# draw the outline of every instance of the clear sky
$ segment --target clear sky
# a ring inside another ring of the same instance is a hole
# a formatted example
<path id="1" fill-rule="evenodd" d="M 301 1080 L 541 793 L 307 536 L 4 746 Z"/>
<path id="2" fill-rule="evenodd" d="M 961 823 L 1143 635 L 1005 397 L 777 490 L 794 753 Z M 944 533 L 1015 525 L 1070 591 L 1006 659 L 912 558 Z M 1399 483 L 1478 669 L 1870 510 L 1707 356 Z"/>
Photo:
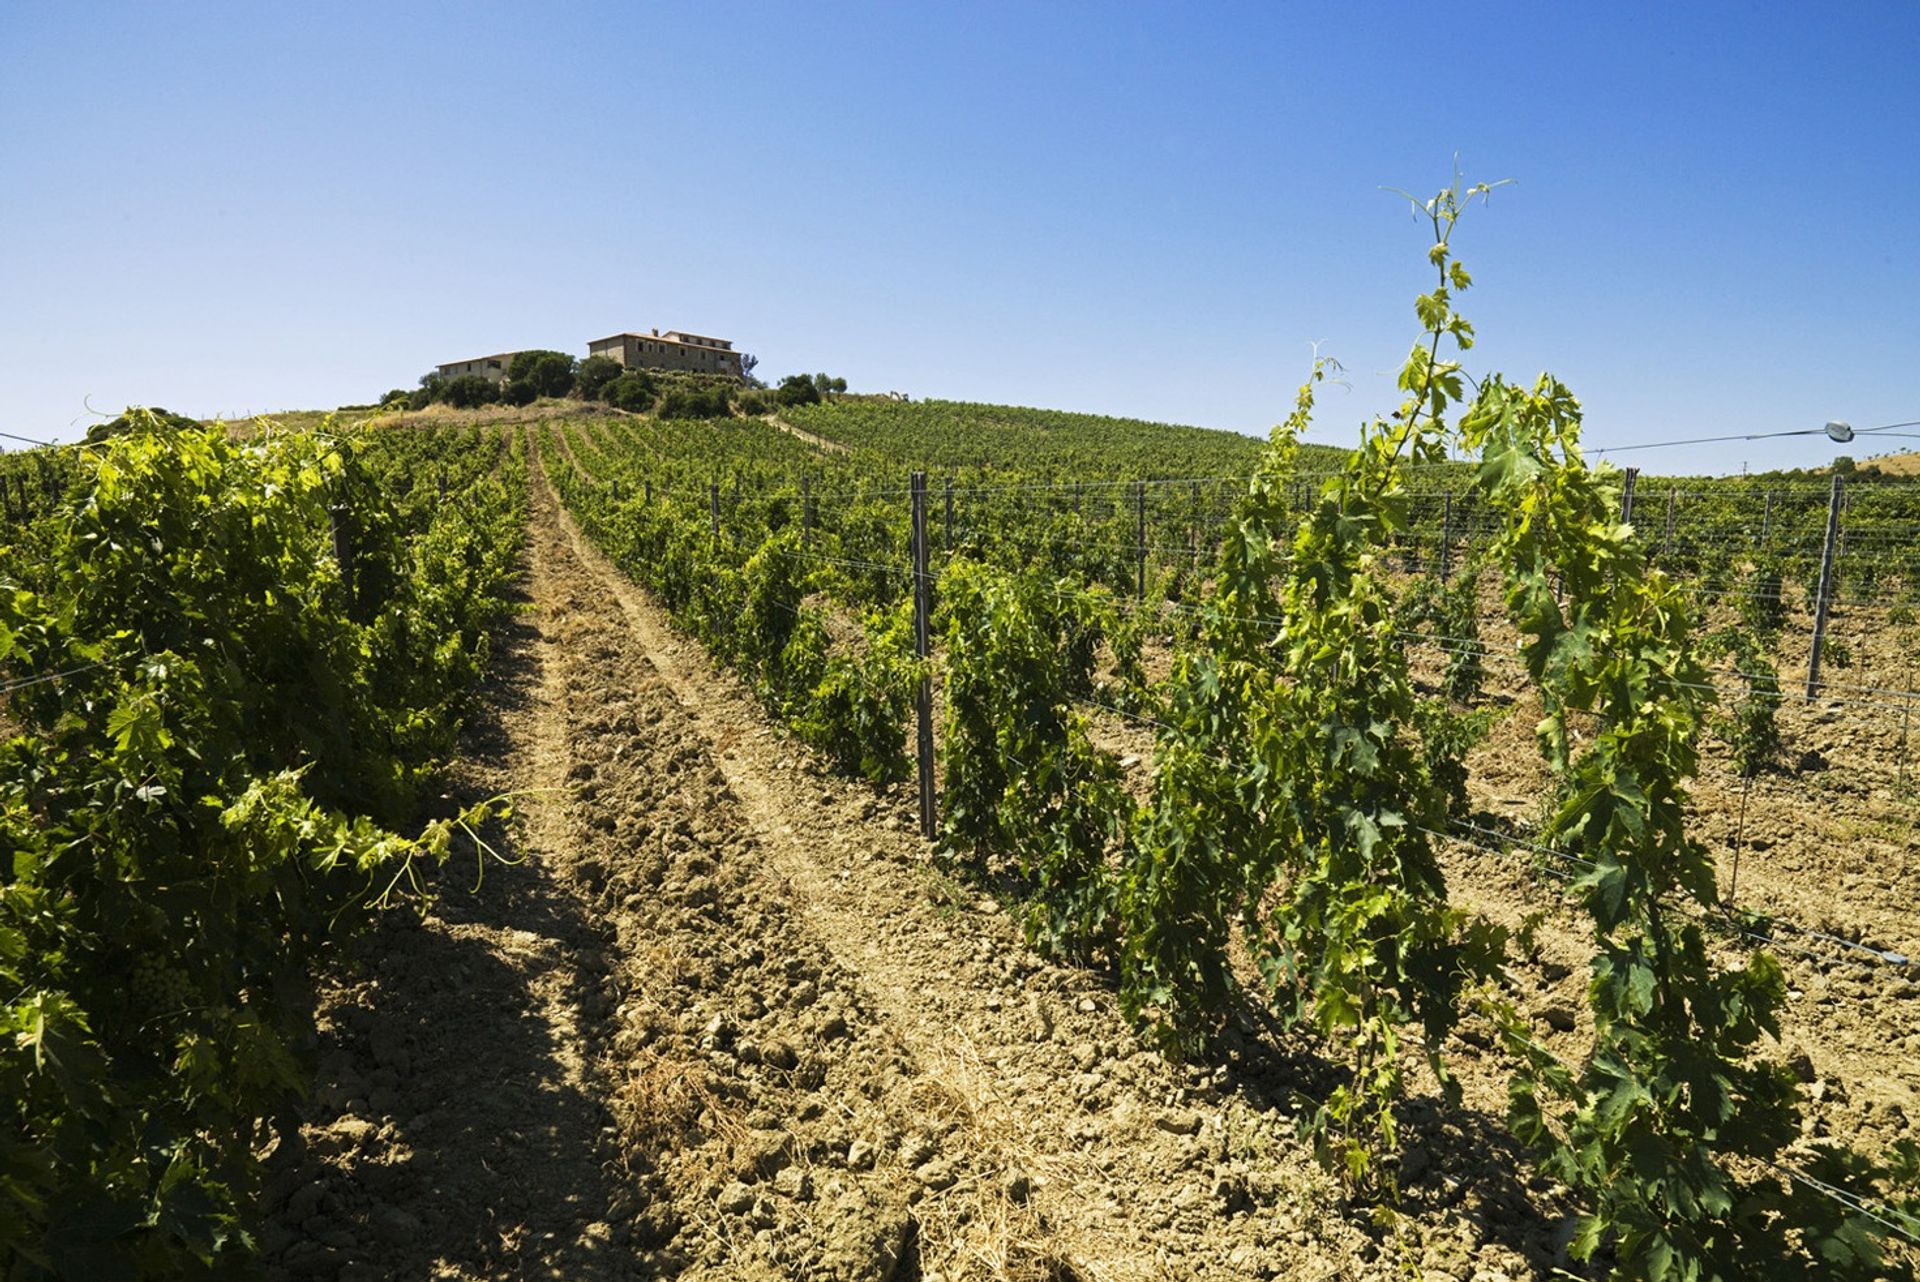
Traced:
<path id="1" fill-rule="evenodd" d="M 1477 281 L 1463 308 L 1482 333 L 1474 369 L 1558 373 L 1584 401 L 1593 445 L 1920 417 L 1920 5 L 1427 5 L 715 4 L 7 3 L 0 5 L 0 430 L 77 436 L 96 410 L 143 402 L 201 415 L 365 402 L 444 361 L 534 345 L 584 352 L 588 338 L 653 325 L 721 335 L 760 357 L 762 376 L 824 369 L 863 389 L 1105 412 L 1261 432 L 1285 412 L 1317 341 L 1346 365 L 1351 388 L 1328 396 L 1313 438 L 1346 444 L 1361 419 L 1394 403 L 1391 378 L 1415 333 L 1410 300 L 1427 282 L 1424 234 L 1383 185 L 1429 192 L 1448 179 L 1456 152 L 1469 179 L 1517 179 L 1464 222 L 1455 244 Z M 1803 439 L 1649 452 L 1647 467 L 1724 470 L 1824 462 L 1832 448 Z"/>

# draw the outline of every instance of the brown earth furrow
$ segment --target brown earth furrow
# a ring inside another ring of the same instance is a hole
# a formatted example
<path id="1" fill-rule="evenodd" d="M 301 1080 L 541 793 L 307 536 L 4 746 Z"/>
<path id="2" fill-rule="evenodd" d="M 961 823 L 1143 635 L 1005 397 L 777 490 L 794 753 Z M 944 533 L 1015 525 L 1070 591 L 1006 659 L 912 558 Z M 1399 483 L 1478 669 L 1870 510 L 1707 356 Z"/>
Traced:
<path id="1" fill-rule="evenodd" d="M 1077 1277 L 1363 1277 L 1394 1267 L 1367 1236 L 1338 1212 L 1330 1186 L 1291 1135 L 1292 1117 L 1260 1092 L 1232 1088 L 1226 1064 L 1180 1068 L 1143 1049 L 1096 977 L 1034 958 L 1002 909 L 943 874 L 913 830 L 911 798 L 834 781 L 809 766 L 806 753 L 779 738 L 738 680 L 715 670 L 699 646 L 677 635 L 647 593 L 620 575 L 576 528 L 536 473 L 538 525 L 550 509 L 567 547 L 696 724 L 739 807 L 739 820 L 792 892 L 800 918 L 865 992 L 929 1085 L 964 1122 L 962 1131 L 985 1165 L 1029 1182 L 1047 1250 Z M 1409 1255 L 1433 1268 L 1497 1264 L 1519 1276 L 1533 1271 L 1514 1251 L 1490 1238 L 1494 1208 L 1456 1205 L 1409 1231 Z M 956 1250 L 930 1266 L 946 1277 L 1003 1275 Z"/>
<path id="2" fill-rule="evenodd" d="M 500 640 L 487 710 L 467 729 L 460 791 L 473 798 L 512 788 L 522 791 L 520 824 L 497 838 L 495 850 L 514 864 L 486 867 L 484 882 L 472 888 L 473 864 L 451 870 L 431 915 L 422 920 L 397 910 L 348 950 L 348 960 L 322 982 L 320 1075 L 302 1132 L 305 1144 L 275 1154 L 265 1198 L 269 1219 L 264 1244 L 272 1277 L 362 1279 L 405 1277 L 472 1279 L 533 1275 L 594 1279 L 628 1276 L 606 1216 L 620 1190 L 609 1170 L 607 1084 L 597 1071 L 588 1033 L 599 984 L 581 960 L 598 952 L 604 939 L 545 853 L 560 846 L 560 817 L 547 791 L 566 779 L 566 727 L 555 715 L 561 677 L 545 630 L 522 616 Z M 530 571 L 537 590 L 543 568 L 536 557 Z"/>
<path id="3" fill-rule="evenodd" d="M 388 919 L 323 984 L 320 1087 L 296 1144 L 274 1155 L 267 1199 L 269 1270 L 280 1278 L 503 1277 L 868 1280 L 1227 1278 L 1389 1279 L 1414 1268 L 1487 1282 L 1541 1275 L 1552 1254 L 1551 1234 L 1510 1165 L 1491 1155 L 1482 1121 L 1418 1106 L 1416 1154 L 1403 1162 L 1411 1213 L 1397 1236 L 1370 1233 L 1296 1141 L 1289 1096 L 1317 1071 L 1310 1057 L 1283 1059 L 1247 1025 L 1227 1031 L 1219 1059 L 1180 1067 L 1141 1046 L 1097 976 L 1036 957 L 1002 908 L 946 871 L 914 833 L 912 797 L 835 781 L 769 725 L 756 704 L 590 546 L 562 511 L 536 456 L 527 584 L 533 607 L 503 637 L 487 710 L 469 726 L 454 801 L 513 790 L 518 810 L 477 890 L 463 867 L 424 920 Z"/>

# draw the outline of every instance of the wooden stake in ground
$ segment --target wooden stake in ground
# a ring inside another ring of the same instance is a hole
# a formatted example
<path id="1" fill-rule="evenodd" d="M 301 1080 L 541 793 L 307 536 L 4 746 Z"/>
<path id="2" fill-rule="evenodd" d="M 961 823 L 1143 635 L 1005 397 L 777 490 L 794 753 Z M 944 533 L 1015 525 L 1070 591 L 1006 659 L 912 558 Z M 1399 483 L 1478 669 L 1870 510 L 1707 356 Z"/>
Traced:
<path id="1" fill-rule="evenodd" d="M 923 837 L 932 841 L 937 836 L 937 811 L 934 787 L 934 751 L 931 670 L 926 663 L 930 650 L 930 616 L 931 610 L 926 513 L 926 473 L 915 470 L 910 477 L 911 509 L 911 543 L 913 570 L 914 641 L 916 657 L 922 661 L 922 672 L 916 693 L 916 739 L 921 828 Z"/>
<path id="2" fill-rule="evenodd" d="M 1144 482 L 1138 481 L 1134 482 L 1136 515 L 1136 551 L 1137 573 L 1136 599 L 1143 602 L 1145 593 L 1146 541 L 1145 500 Z"/>
<path id="3" fill-rule="evenodd" d="M 1843 477 L 1837 473 L 1832 476 L 1830 498 L 1815 605 L 1815 614 L 1805 697 L 1810 701 L 1816 697 L 1819 689 L 1823 646 L 1829 610 L 1835 552 L 1844 487 Z"/>

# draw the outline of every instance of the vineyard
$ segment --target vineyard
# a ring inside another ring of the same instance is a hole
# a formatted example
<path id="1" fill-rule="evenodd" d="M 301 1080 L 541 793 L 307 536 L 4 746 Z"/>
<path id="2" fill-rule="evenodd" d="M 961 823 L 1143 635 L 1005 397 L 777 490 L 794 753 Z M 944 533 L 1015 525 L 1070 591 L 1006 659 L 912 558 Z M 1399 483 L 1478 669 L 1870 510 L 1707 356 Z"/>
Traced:
<path id="1" fill-rule="evenodd" d="M 827 404 L 750 422 L 572 421 L 541 432 L 540 451 L 582 529 L 803 742 L 875 785 L 913 780 L 925 830 L 954 872 L 1015 906 L 1031 947 L 1110 977 L 1120 1005 L 1150 1039 L 1203 1062 L 1243 1012 L 1315 1048 L 1327 1085 L 1300 1092 L 1301 1130 L 1355 1198 L 1386 1210 L 1409 1194 L 1401 1132 L 1417 1093 L 1502 1108 L 1545 1179 L 1582 1212 L 1563 1255 L 1624 1277 L 1876 1276 L 1900 1271 L 1914 1237 L 1909 998 L 1912 672 L 1915 490 L 1895 477 L 1800 475 L 1669 481 L 1589 464 L 1579 452 L 1579 405 L 1557 383 L 1465 385 L 1443 347 L 1471 343 L 1453 300 L 1469 283 L 1446 246 L 1457 205 L 1435 205 L 1437 288 L 1419 301 L 1427 333 L 1402 376 L 1408 403 L 1344 458 L 1299 447 L 1315 387 L 1260 457 L 1204 434 L 1036 412 L 874 402 Z M 1829 1047 L 1849 1063 L 1844 1081 L 1816 1063 Z"/>
<path id="2" fill-rule="evenodd" d="M 1676 479 L 1593 461 L 1567 387 L 1465 376 L 1467 275 L 1451 237 L 1472 192 L 1450 190 L 1422 207 L 1434 235 L 1399 412 L 1367 425 L 1353 451 L 1303 444 L 1329 364 L 1317 364 L 1272 439 L 1046 410 L 846 397 L 757 416 L 679 420 L 580 405 L 211 429 L 134 412 L 86 447 L 12 454 L 1 469 L 0 651 L 10 736 L 0 769 L 12 863 L 0 889 L 8 1128 L 0 1140 L 0 1250 L 11 1278 L 444 1276 L 944 1278 L 1320 1277 L 1911 1278 L 1920 1232 L 1912 726 L 1920 636 L 1920 479 L 1863 470 Z"/>

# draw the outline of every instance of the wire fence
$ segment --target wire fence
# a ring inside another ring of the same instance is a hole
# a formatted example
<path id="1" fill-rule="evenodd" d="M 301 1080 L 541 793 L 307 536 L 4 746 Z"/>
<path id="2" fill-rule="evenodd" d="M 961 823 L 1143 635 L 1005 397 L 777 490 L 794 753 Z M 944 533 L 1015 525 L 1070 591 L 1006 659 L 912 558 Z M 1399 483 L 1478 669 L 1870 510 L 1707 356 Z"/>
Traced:
<path id="1" fill-rule="evenodd" d="M 1847 954 L 1842 960 L 1905 970 L 1915 964 L 1907 955 L 1794 923 L 1787 919 L 1730 904 L 1712 919 L 1714 925 L 1770 946 L 1825 962 L 1834 957 L 1780 940 L 1761 926 L 1832 944 Z M 1456 817 L 1445 832 L 1415 824 L 1409 825 L 1436 839 L 1455 841 L 1487 853 L 1506 855 L 1516 848 L 1559 864 L 1545 868 L 1549 874 L 1571 882 L 1579 875 L 1566 867 L 1595 871 L 1601 864 L 1585 855 L 1532 840 Z M 1181 730 L 1164 720 L 1082 695 L 1074 703 L 1121 718 L 1140 727 L 1177 735 Z M 1237 772 L 1246 766 L 1226 758 L 1214 758 L 1216 767 Z"/>
<path id="2" fill-rule="evenodd" d="M 1184 542 L 1173 542 L 1116 531 L 1102 536 L 1089 530 L 960 530 L 959 547 L 952 546 L 955 530 L 942 531 L 940 555 L 945 560 L 978 550 L 981 539 L 1017 546 L 1029 556 L 1069 552 L 1080 558 L 1105 557 L 1117 565 L 1123 560 L 1200 563 L 1217 550 L 1198 528 Z M 965 494 L 995 490 L 1006 493 L 1082 491 L 1102 488 L 1142 495 L 1152 486 L 1169 487 L 1199 483 L 1244 483 L 1248 477 L 1213 477 L 1202 478 L 1061 480 L 956 488 L 955 501 L 963 503 Z M 1903 713 L 1920 698 L 1920 691 L 1883 682 L 1837 680 L 1822 672 L 1816 686 L 1826 703 Z M 1804 605 L 1812 590 L 1796 593 L 1783 583 L 1774 588 L 1740 589 L 1690 582 L 1681 585 L 1684 592 L 1722 605 L 1750 601 L 1784 604 L 1797 597 Z M 807 523 L 823 533 L 836 530 L 832 512 L 823 512 L 821 504 L 838 493 L 864 499 L 880 494 L 905 494 L 905 488 L 827 490 L 801 495 L 809 504 Z M 1514 664 L 1514 657 L 1481 642 L 1425 635 L 1417 642 L 1453 655 L 1475 653 L 1484 660 L 1504 665 Z M 1825 599 L 1827 609 L 1880 609 L 1890 613 L 1912 607 L 1890 597 L 1851 596 L 1831 591 Z M 841 556 L 824 563 L 896 576 L 910 575 L 910 567 L 871 556 Z M 689 488 L 657 487 L 656 496 L 703 501 L 718 514 L 720 485 L 711 482 L 703 493 Z M 1778 686 L 1741 692 L 1746 696 L 1786 704 L 1800 696 Z M 1718 675 L 1754 685 L 1760 674 L 1729 670 Z M 598 485 L 604 483 L 582 467 L 582 472 Z M 1462 545 L 1460 555 L 1463 561 L 1470 550 Z M 1912 492 L 1920 500 L 1920 487 Z"/>
<path id="3" fill-rule="evenodd" d="M 1727 934 L 1820 964 L 1844 963 L 1888 970 L 1910 985 L 1912 962 L 1904 953 L 1730 905 L 1717 912 L 1700 911 L 1701 918 Z M 1464 819 L 1455 819 L 1445 829 L 1417 828 L 1429 837 L 1508 858 L 1517 852 L 1555 876 L 1570 882 L 1602 866 L 1596 857 Z M 1819 1194 L 1854 1214 L 1865 1215 L 1902 1240 L 1920 1244 L 1920 1220 L 1878 1198 L 1828 1182 L 1796 1167 L 1767 1163 L 1779 1175 Z M 925 535 L 917 539 L 916 561 L 845 555 L 810 546 L 782 549 L 782 554 L 813 563 L 873 572 L 937 586 L 942 572 L 925 564 Z M 1059 533 L 1036 541 L 1043 547 L 1074 547 L 1084 551 L 1112 551 L 1192 557 L 1198 553 L 1193 540 L 1184 545 L 1137 537 L 1090 538 Z M 1431 645 L 1447 653 L 1524 667 L 1520 657 L 1485 639 L 1395 628 L 1408 645 Z M 1826 683 L 1828 704 L 1906 710 L 1917 697 L 1915 691 L 1862 682 Z M 1158 735 L 1179 736 L 1179 728 L 1164 717 L 1091 696 L 1080 696 L 1074 704 Z M 1130 611 L 1205 613 L 1245 626 L 1281 630 L 1283 621 L 1246 615 L 1224 615 L 1217 608 L 1173 601 L 1117 598 Z M 1746 683 L 1749 698 L 1766 675 L 1726 666 L 1709 671 L 1712 679 Z M 1534 1041 L 1533 1051 L 1572 1072 L 1551 1049 Z M 1721 686 L 1709 683 L 1682 683 L 1687 688 L 1720 696 Z M 1070 585 L 1047 589 L 1065 597 L 1087 589 Z M 1757 696 L 1786 702 L 1785 692 L 1760 690 Z M 704 500 L 716 511 L 715 490 L 709 486 Z M 1222 769 L 1240 769 L 1230 761 L 1220 760 Z M 871 498 L 875 491 L 854 491 Z M 1043 488 L 1059 490 L 1059 482 Z"/>

